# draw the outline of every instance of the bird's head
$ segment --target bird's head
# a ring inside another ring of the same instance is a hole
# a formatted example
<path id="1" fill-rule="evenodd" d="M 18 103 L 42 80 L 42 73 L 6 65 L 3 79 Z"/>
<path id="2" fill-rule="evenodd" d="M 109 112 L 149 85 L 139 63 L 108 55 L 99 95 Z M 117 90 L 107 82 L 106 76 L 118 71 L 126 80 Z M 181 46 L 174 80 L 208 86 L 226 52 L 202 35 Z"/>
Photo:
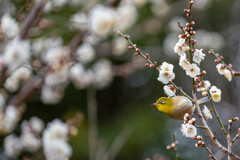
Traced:
<path id="1" fill-rule="evenodd" d="M 157 102 L 152 104 L 155 105 L 158 109 L 158 110 L 163 112 L 169 115 L 170 114 L 172 114 L 173 110 L 173 99 L 171 98 L 166 97 L 162 97 L 160 98 L 156 101 Z"/>

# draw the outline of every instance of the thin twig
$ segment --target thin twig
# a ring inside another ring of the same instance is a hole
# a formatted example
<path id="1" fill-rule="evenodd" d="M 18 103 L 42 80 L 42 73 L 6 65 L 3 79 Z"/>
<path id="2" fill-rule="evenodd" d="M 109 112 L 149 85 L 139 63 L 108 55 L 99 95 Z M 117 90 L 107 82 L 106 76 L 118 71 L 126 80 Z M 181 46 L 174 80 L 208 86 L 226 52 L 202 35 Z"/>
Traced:
<path id="1" fill-rule="evenodd" d="M 217 159 L 210 149 L 206 146 L 203 147 L 207 150 L 214 160 L 218 160 Z"/>
<path id="2" fill-rule="evenodd" d="M 23 102 L 38 89 L 42 86 L 44 82 L 45 74 L 43 73 L 41 74 L 36 76 L 27 82 L 15 96 L 9 101 L 8 105 L 18 106 L 19 105 Z"/>
<path id="3" fill-rule="evenodd" d="M 24 22 L 20 30 L 20 36 L 19 34 L 20 39 L 26 39 L 28 37 L 30 30 L 39 20 L 43 12 L 43 9 L 47 1 L 48 0 L 40 0 L 42 1 L 38 0 L 40 1 L 36 1 L 28 16 Z"/>
<path id="4" fill-rule="evenodd" d="M 190 100 L 192 101 L 192 98 L 187 94 L 179 87 L 173 82 L 171 81 L 168 83 L 171 83 L 178 91 L 179 89 L 179 92 Z M 115 29 L 118 34 L 127 40 L 132 47 L 136 50 L 137 50 L 136 44 L 135 46 L 132 41 L 128 38 L 125 38 L 125 36 L 122 32 L 117 29 Z M 141 56 L 150 64 L 154 65 L 155 64 L 140 51 L 139 54 Z M 157 70 L 159 71 L 160 69 L 156 67 L 156 71 Z"/>
<path id="5" fill-rule="evenodd" d="M 195 124 L 194 126 L 197 128 L 203 129 L 207 129 L 206 128 L 205 126 L 199 126 Z"/>
<path id="6" fill-rule="evenodd" d="M 175 146 L 173 149 L 175 160 L 178 160 L 177 148 Z M 174 132 L 173 137 L 173 141 L 175 144 L 176 140 L 176 134 Z"/>
<path id="7" fill-rule="evenodd" d="M 239 140 L 240 134 L 240 133 L 237 133 L 235 137 L 233 138 L 232 143 L 233 144 L 238 138 Z"/>
<path id="8" fill-rule="evenodd" d="M 208 96 L 210 100 L 210 103 L 212 107 L 214 113 L 221 127 L 221 129 L 223 132 L 227 140 L 228 138 L 227 137 L 227 133 L 220 118 L 217 112 L 212 99 L 209 94 L 208 92 Z"/>
<path id="9" fill-rule="evenodd" d="M 201 110 L 198 103 L 197 104 L 197 100 L 196 93 L 193 92 L 193 97 L 196 107 L 198 114 L 199 117 L 204 127 L 205 125 L 206 129 L 205 129 L 211 139 L 218 148 L 224 153 L 230 156 L 234 159 L 236 160 L 240 160 L 240 157 L 228 150 L 220 143 L 219 142 L 216 137 L 211 130 L 208 125 L 202 114 Z"/>
<path id="10" fill-rule="evenodd" d="M 239 72 L 234 70 L 230 67 L 218 56 L 216 54 L 213 49 L 210 50 L 211 52 L 219 61 L 221 63 L 228 69 L 233 73 L 235 72 L 236 73 L 235 76 L 240 76 L 240 73 Z"/>

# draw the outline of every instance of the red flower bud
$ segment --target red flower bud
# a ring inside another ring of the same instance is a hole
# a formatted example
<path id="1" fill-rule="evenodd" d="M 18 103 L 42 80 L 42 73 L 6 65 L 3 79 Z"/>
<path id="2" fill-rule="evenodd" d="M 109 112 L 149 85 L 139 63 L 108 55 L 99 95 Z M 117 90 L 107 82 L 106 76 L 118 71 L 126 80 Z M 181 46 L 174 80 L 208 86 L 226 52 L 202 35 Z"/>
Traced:
<path id="1" fill-rule="evenodd" d="M 149 54 L 147 54 L 145 55 L 148 60 L 149 58 Z"/>
<path id="2" fill-rule="evenodd" d="M 133 46 L 128 46 L 128 48 L 129 50 L 133 49 Z"/>
<path id="3" fill-rule="evenodd" d="M 128 35 L 124 35 L 125 40 L 126 39 L 129 39 L 131 37 Z"/>

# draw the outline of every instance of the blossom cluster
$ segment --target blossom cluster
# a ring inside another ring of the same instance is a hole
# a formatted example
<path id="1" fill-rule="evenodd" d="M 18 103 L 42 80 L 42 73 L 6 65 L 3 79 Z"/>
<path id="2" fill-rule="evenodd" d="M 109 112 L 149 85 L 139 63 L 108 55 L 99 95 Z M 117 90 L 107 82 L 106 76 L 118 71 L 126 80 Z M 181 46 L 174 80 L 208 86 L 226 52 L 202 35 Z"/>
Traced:
<path id="1" fill-rule="evenodd" d="M 71 156 L 72 150 L 67 141 L 69 134 L 69 130 L 68 126 L 59 120 L 55 120 L 47 125 L 47 129 L 35 131 L 33 124 L 37 126 L 41 123 L 40 120 L 34 117 L 28 121 L 23 121 L 21 130 L 21 134 L 19 137 L 14 134 L 16 127 L 21 119 L 22 115 L 26 110 L 25 100 L 37 90 L 40 89 L 40 100 L 45 104 L 58 104 L 64 96 L 66 87 L 71 83 L 78 89 L 85 89 L 93 85 L 97 89 L 102 89 L 108 86 L 112 82 L 114 74 L 113 64 L 109 59 L 108 55 L 102 55 L 106 50 L 102 45 L 111 37 L 112 39 L 107 47 L 112 47 L 112 56 L 121 56 L 126 49 L 127 42 L 120 38 L 112 35 L 113 29 L 116 27 L 124 31 L 129 29 L 138 21 L 138 8 L 148 2 L 145 0 L 123 0 L 117 5 L 107 4 L 96 4 L 92 1 L 64 0 L 51 0 L 47 1 L 32 1 L 27 8 L 31 12 L 29 15 L 15 12 L 18 10 L 13 2 L 8 3 L 13 7 L 9 10 L 4 11 L 0 18 L 1 41 L 0 72 L 0 85 L 3 86 L 0 90 L 0 134 L 9 134 L 4 141 L 4 150 L 9 157 L 16 158 L 26 151 L 32 154 L 42 147 L 45 155 L 48 160 L 57 159 L 65 159 Z M 51 32 L 50 36 L 44 32 L 48 30 L 53 30 L 57 22 L 54 18 L 47 16 L 56 14 L 67 7 L 76 7 L 77 5 L 78 10 L 70 13 L 67 27 L 69 32 L 76 33 L 71 42 L 67 43 L 60 33 Z M 159 4 L 159 1 L 151 1 L 152 4 Z"/>

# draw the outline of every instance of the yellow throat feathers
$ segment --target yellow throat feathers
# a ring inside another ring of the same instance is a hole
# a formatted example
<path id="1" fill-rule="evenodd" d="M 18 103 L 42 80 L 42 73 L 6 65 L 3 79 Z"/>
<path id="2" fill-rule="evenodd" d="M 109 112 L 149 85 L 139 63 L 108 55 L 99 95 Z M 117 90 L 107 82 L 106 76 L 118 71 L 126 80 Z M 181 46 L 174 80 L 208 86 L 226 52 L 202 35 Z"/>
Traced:
<path id="1" fill-rule="evenodd" d="M 163 112 L 169 115 L 171 115 L 173 111 L 173 100 L 170 98 L 166 97 L 162 97 L 158 99 L 156 103 L 157 103 L 156 106 L 158 109 L 158 110 Z"/>

